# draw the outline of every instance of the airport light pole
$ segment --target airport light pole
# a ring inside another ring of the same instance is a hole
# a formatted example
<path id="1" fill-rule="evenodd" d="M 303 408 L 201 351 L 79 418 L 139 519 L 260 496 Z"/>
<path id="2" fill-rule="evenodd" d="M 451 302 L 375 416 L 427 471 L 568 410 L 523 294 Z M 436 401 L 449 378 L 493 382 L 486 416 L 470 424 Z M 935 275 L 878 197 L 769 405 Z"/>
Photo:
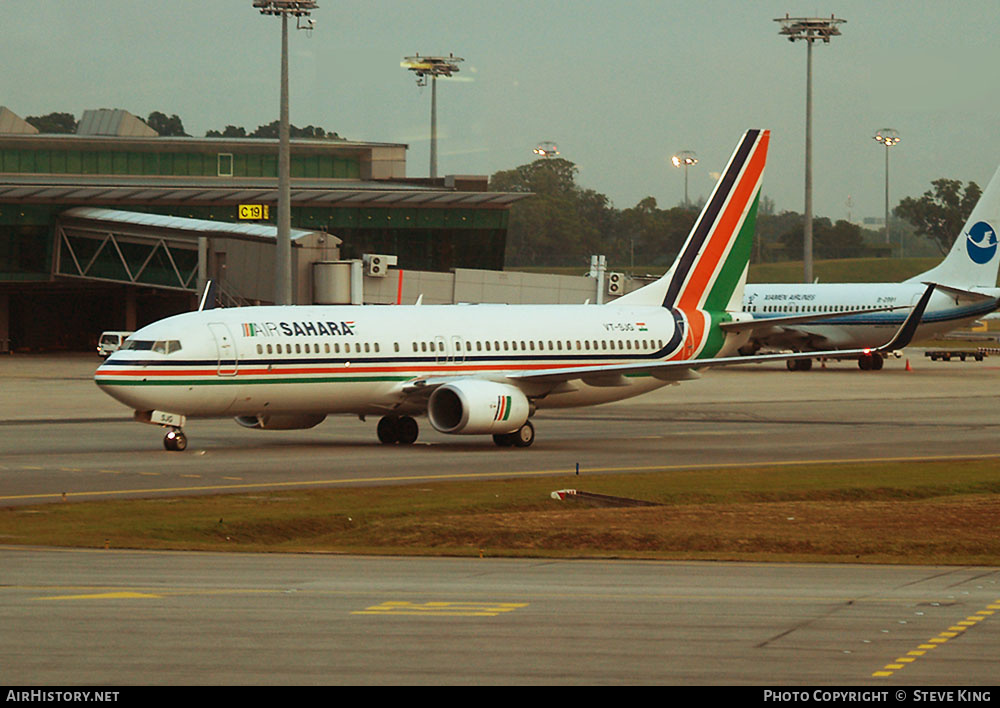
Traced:
<path id="1" fill-rule="evenodd" d="M 560 154 L 556 143 L 550 141 L 546 141 L 538 144 L 533 150 L 533 154 L 537 155 L 544 158 L 552 158 L 557 156 Z"/>
<path id="2" fill-rule="evenodd" d="M 458 63 L 465 60 L 460 57 L 456 57 L 451 53 L 446 57 L 421 57 L 418 53 L 413 56 L 404 58 L 402 66 L 415 73 L 417 77 L 417 86 L 426 86 L 428 76 L 430 76 L 432 89 L 431 114 L 430 168 L 429 173 L 430 178 L 437 178 L 437 114 L 436 83 L 438 75 L 449 77 L 459 72 Z"/>
<path id="3" fill-rule="evenodd" d="M 813 282 L 812 165 L 812 44 L 818 40 L 828 44 L 831 37 L 841 35 L 837 26 L 846 20 L 836 18 L 832 15 L 828 18 L 792 18 L 787 15 L 783 18 L 773 20 L 782 24 L 779 34 L 786 37 L 790 41 L 805 40 L 807 47 L 806 118 L 805 175 L 805 203 L 803 251 L 804 269 L 804 282 Z"/>
<path id="4" fill-rule="evenodd" d="M 700 162 L 696 157 L 694 152 L 685 150 L 678 153 L 671 158 L 672 163 L 676 168 L 684 167 L 684 208 L 689 208 L 690 204 L 688 194 L 688 168 Z"/>
<path id="5" fill-rule="evenodd" d="M 896 130 L 889 128 L 884 128 L 877 131 L 873 139 L 881 144 L 885 146 L 885 235 L 886 245 L 890 244 L 889 181 L 889 148 L 899 143 L 900 139 Z"/>
<path id="6" fill-rule="evenodd" d="M 281 16 L 282 22 L 281 72 L 279 122 L 278 191 L 278 204 L 275 272 L 275 304 L 293 304 L 291 269 L 290 165 L 288 51 L 288 15 L 296 16 L 298 29 L 313 29 L 313 20 L 307 20 L 305 27 L 301 23 L 301 18 L 309 16 L 310 12 L 318 7 L 316 0 L 254 0 L 253 5 L 263 15 Z"/>

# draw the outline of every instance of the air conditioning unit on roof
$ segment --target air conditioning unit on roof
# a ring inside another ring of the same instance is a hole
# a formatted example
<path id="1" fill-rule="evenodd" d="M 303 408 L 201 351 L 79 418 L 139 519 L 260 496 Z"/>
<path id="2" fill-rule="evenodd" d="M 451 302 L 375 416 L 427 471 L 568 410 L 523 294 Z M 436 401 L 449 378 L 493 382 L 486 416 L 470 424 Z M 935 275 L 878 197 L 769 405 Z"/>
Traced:
<path id="1" fill-rule="evenodd" d="M 362 259 L 364 264 L 365 274 L 371 277 L 386 277 L 389 267 L 397 265 L 397 256 L 393 255 L 375 254 L 363 254 Z"/>

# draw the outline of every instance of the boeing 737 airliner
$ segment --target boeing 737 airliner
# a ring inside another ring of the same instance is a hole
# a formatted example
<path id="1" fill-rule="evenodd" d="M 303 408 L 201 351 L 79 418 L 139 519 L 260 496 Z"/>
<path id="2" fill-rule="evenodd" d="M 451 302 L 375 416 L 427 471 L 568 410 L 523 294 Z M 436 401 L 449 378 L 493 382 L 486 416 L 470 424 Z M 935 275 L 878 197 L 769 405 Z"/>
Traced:
<path id="1" fill-rule="evenodd" d="M 331 414 L 379 415 L 378 438 L 383 443 L 412 444 L 419 434 L 415 416 L 426 414 L 435 430 L 451 434 L 492 434 L 497 445 L 527 447 L 536 435 L 530 418 L 537 409 L 591 405 L 629 398 L 668 384 L 698 377 L 697 369 L 717 365 L 802 357 L 803 353 L 734 357 L 751 333 L 740 305 L 754 230 L 756 210 L 770 132 L 752 129 L 744 135 L 670 271 L 663 278 L 608 305 L 273 306 L 207 310 L 177 315 L 140 329 L 96 371 L 95 381 L 102 390 L 135 410 L 135 419 L 169 428 L 163 444 L 174 451 L 187 447 L 182 427 L 187 417 L 234 417 L 243 426 L 264 429 L 311 428 Z M 886 349 L 903 346 L 920 318 L 931 289 Z"/>
<path id="2" fill-rule="evenodd" d="M 905 315 L 891 311 L 875 312 L 874 308 L 909 307 L 918 300 L 929 282 L 936 283 L 938 287 L 914 336 L 915 340 L 926 340 L 970 323 L 1000 308 L 1000 289 L 996 288 L 999 264 L 997 229 L 1000 224 L 1000 172 L 998 168 L 944 260 L 936 267 L 900 283 L 747 284 L 742 307 L 762 324 L 774 319 L 774 327 L 757 327 L 744 351 L 789 349 L 806 352 L 820 350 L 875 347 L 899 327 Z M 857 357 L 861 369 L 882 369 L 883 358 L 877 352 Z M 823 321 L 788 322 L 789 315 L 827 314 Z M 809 370 L 812 359 L 789 360 L 789 369 Z M 842 312 L 844 316 L 828 317 L 831 312 Z"/>

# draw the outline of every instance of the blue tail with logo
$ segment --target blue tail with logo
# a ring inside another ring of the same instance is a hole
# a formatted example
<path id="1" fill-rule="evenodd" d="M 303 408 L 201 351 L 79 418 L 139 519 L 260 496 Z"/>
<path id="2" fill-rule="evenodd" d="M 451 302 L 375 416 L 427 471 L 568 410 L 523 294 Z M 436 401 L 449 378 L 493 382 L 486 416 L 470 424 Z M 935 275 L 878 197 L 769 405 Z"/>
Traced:
<path id="1" fill-rule="evenodd" d="M 911 278 L 906 282 L 931 282 L 960 288 L 979 287 L 996 288 L 1000 255 L 998 248 L 998 228 L 1000 224 L 1000 169 L 998 169 L 987 186 L 944 260 L 935 268 Z"/>

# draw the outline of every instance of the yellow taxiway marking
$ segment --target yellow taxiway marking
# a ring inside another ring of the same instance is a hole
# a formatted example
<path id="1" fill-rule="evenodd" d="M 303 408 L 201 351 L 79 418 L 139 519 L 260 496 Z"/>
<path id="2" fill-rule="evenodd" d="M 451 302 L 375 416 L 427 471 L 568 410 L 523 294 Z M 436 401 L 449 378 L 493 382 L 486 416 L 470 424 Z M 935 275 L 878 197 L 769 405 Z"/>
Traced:
<path id="1" fill-rule="evenodd" d="M 110 490 L 66 493 L 65 497 L 110 497 L 134 494 L 198 492 L 328 486 L 344 486 L 391 482 L 438 481 L 501 478 L 509 478 L 572 475 L 576 472 L 571 466 L 566 468 L 512 471 L 497 474 L 463 473 L 361 477 L 341 479 L 323 479 L 281 482 L 276 481 L 261 483 L 227 484 Z M 580 468 L 590 474 L 634 472 L 663 472 L 687 470 L 782 467 L 792 467 L 818 465 L 894 462 L 947 461 L 995 459 L 1000 458 L 1000 454 L 973 455 L 853 458 L 810 460 L 772 461 L 749 463 L 682 465 L 619 466 L 599 466 Z M 0 501 L 34 499 L 42 500 L 64 497 L 63 492 L 0 496 Z M 164 476 L 162 472 L 139 472 L 145 476 Z M 1000 609 L 1000 605 L 991 605 L 990 609 Z"/>
<path id="2" fill-rule="evenodd" d="M 125 591 L 111 592 L 91 594 L 57 596 L 36 598 L 40 600 L 77 600 L 100 599 L 157 599 L 163 597 L 160 595 Z"/>
<path id="3" fill-rule="evenodd" d="M 527 603 L 454 602 L 430 602 L 418 604 L 406 601 L 388 601 L 369 607 L 364 610 L 351 611 L 352 615 L 394 615 L 449 617 L 491 617 L 525 607 Z"/>
<path id="4" fill-rule="evenodd" d="M 916 661 L 913 657 L 925 655 L 927 650 L 931 650 L 943 645 L 952 639 L 961 635 L 982 622 L 987 616 L 982 616 L 991 614 L 990 610 L 983 610 L 974 615 L 970 615 L 966 619 L 957 622 L 946 630 L 941 632 L 936 636 L 919 645 L 918 650 L 909 651 L 906 656 L 898 658 L 892 663 L 887 664 L 880 670 L 873 672 L 872 677 L 886 677 L 891 676 L 897 671 L 905 667 L 905 665 Z M 997 606 L 991 602 L 987 607 L 992 609 Z"/>

